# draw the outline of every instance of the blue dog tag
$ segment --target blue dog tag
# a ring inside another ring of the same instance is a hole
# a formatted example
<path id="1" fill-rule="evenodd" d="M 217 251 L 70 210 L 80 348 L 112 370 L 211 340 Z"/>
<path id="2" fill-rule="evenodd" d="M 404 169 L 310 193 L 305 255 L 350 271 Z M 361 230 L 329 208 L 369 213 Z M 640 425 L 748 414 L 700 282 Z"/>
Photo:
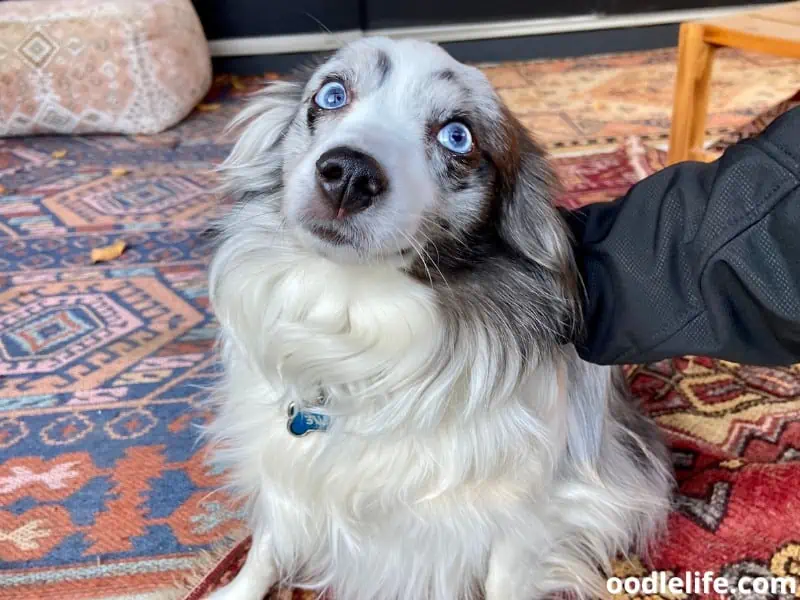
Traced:
<path id="1" fill-rule="evenodd" d="M 330 421 L 330 416 L 308 411 L 298 411 L 293 402 L 288 406 L 288 413 L 287 430 L 294 436 L 301 437 L 312 431 L 324 431 L 328 429 Z"/>

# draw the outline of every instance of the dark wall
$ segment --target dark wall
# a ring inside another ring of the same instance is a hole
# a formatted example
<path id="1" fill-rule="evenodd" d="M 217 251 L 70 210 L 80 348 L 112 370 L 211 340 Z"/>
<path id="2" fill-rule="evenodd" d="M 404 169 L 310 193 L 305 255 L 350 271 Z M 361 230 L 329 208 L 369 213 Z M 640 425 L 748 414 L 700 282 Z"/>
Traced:
<path id="1" fill-rule="evenodd" d="M 604 12 L 608 14 L 637 13 L 673 10 L 678 10 L 736 6 L 754 4 L 771 4 L 787 0 L 605 0 Z"/>
<path id="2" fill-rule="evenodd" d="M 585 55 L 671 47 L 677 44 L 678 24 L 656 26 L 567 33 L 448 43 L 442 44 L 443 48 L 457 59 L 464 62 L 492 62 L 581 56 Z M 223 58 L 214 59 L 215 71 L 242 75 L 263 73 L 268 71 L 284 73 L 313 60 L 314 56 L 309 54 L 286 54 Z"/>
<path id="3" fill-rule="evenodd" d="M 369 29 L 391 27 L 440 24 L 445 23 L 471 23 L 489 21 L 554 17 L 590 14 L 599 10 L 598 3 L 603 0 L 561 0 L 557 2 L 535 2 L 520 0 L 420 0 L 391 1 L 383 0 L 364 0 L 364 19 Z"/>
<path id="4" fill-rule="evenodd" d="M 553 1 L 516 0 L 280 0 L 266 9 L 267 0 L 194 0 L 209 39 L 321 32 L 326 28 L 333 31 L 465 22 L 481 22 L 497 20 L 582 15 L 594 12 L 618 14 L 772 2 L 774 0 L 565 0 Z M 550 58 L 668 47 L 677 45 L 678 24 L 579 32 L 450 43 L 442 45 L 459 60 L 473 62 Z M 217 58 L 213 60 L 215 71 L 243 74 L 258 74 L 267 71 L 286 72 L 308 62 L 313 56 L 308 54 L 286 54 Z"/>
<path id="5" fill-rule="evenodd" d="M 441 24 L 446 24 L 583 15 L 593 13 L 616 14 L 740 5 L 745 4 L 774 2 L 776 0 L 559 0 L 555 2 L 551 0 L 277 0 L 193 0 L 209 39 L 229 38 L 318 32 L 328 29 L 332 31 Z"/>
<path id="6" fill-rule="evenodd" d="M 359 0 L 279 0 L 275 1 L 259 0 L 192 0 L 209 40 L 240 37 L 281 35 L 303 33 L 316 33 L 324 30 L 339 31 L 360 28 L 362 8 Z"/>

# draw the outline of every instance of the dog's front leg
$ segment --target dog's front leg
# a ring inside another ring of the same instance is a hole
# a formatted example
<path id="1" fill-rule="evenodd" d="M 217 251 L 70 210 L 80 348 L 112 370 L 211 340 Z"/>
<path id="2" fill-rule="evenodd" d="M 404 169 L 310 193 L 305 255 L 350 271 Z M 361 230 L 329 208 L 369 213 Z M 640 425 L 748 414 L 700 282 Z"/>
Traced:
<path id="1" fill-rule="evenodd" d="M 244 565 L 231 583 L 211 594 L 208 600 L 262 600 L 270 589 L 277 581 L 277 570 L 268 550 L 268 538 L 262 536 L 259 541 L 254 535 L 253 543 L 249 551 Z"/>
<path id="2" fill-rule="evenodd" d="M 490 554 L 488 574 L 485 583 L 485 600 L 532 600 L 529 582 L 531 564 L 526 564 L 526 554 L 513 542 L 505 540 L 499 540 L 494 543 Z"/>

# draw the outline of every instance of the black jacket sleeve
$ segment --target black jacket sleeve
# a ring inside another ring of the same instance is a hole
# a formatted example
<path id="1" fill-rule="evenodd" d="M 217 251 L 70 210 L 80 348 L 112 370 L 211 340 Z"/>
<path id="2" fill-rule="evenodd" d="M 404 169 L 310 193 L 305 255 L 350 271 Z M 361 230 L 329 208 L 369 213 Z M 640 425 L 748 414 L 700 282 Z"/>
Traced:
<path id="1" fill-rule="evenodd" d="M 566 215 L 574 236 L 578 261 L 585 287 L 585 330 L 576 345 L 583 359 L 602 364 L 649 362 L 685 354 L 711 356 L 748 364 L 785 365 L 800 362 L 800 107 L 785 113 L 759 136 L 731 146 L 719 160 L 710 164 L 688 162 L 675 165 L 642 180 L 624 197 L 611 203 L 590 205 Z"/>

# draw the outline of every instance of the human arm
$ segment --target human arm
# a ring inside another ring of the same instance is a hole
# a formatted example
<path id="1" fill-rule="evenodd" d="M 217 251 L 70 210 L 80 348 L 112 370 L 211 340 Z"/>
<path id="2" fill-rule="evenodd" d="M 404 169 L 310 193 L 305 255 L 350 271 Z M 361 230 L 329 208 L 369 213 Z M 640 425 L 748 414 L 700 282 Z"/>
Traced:
<path id="1" fill-rule="evenodd" d="M 685 354 L 706 355 L 749 364 L 777 365 L 800 362 L 800 107 L 785 113 L 760 135 L 732 146 L 714 163 L 682 163 L 660 171 L 635 185 L 626 196 L 608 204 L 590 205 L 566 215 L 574 237 L 578 263 L 586 290 L 584 306 L 585 331 L 577 342 L 579 354 L 590 362 L 609 364 L 649 362 Z"/>

